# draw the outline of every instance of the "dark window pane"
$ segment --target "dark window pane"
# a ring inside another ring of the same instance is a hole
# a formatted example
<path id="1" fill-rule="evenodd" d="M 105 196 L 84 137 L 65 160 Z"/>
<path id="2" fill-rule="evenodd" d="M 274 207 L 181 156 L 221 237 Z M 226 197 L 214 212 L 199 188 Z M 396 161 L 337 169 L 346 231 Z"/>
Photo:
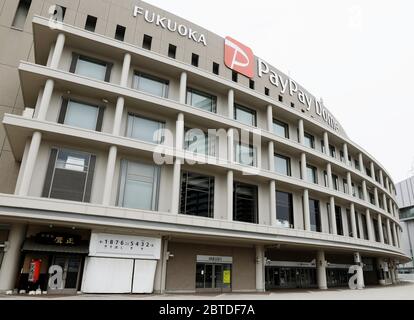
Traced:
<path id="1" fill-rule="evenodd" d="M 233 215 L 234 221 L 246 222 L 251 223 L 257 223 L 257 205 L 257 186 L 254 186 L 236 182 L 234 184 L 234 196 Z"/>
<path id="2" fill-rule="evenodd" d="M 214 200 L 214 177 L 205 176 L 195 173 L 183 172 L 181 190 L 181 213 L 183 214 L 213 218 Z"/>
<path id="3" fill-rule="evenodd" d="M 321 232 L 321 223 L 320 210 L 319 201 L 317 200 L 309 199 L 309 205 L 310 217 L 311 229 L 312 231 Z"/>
<path id="4" fill-rule="evenodd" d="M 292 194 L 290 193 L 276 191 L 276 204 L 277 220 L 278 226 L 289 228 L 293 228 L 294 224 L 293 217 L 293 203 Z"/>

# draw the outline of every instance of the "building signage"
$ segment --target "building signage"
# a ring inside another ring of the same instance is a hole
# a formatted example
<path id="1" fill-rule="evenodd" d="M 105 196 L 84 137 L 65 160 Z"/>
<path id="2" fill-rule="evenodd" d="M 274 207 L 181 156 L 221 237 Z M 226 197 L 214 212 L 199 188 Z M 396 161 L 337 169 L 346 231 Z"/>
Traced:
<path id="1" fill-rule="evenodd" d="M 281 94 L 289 93 L 289 95 L 297 98 L 301 104 L 305 106 L 307 111 L 311 111 L 312 108 L 315 113 L 319 116 L 332 128 L 336 131 L 340 130 L 339 129 L 339 124 L 335 119 L 323 105 L 323 102 L 318 100 L 312 96 L 306 93 L 300 89 L 296 82 L 289 78 L 286 78 L 279 74 L 275 70 L 271 70 L 269 66 L 264 60 L 258 59 L 257 61 L 258 75 L 261 79 L 265 75 L 267 75 L 271 84 L 281 89 Z"/>
<path id="2" fill-rule="evenodd" d="M 135 18 L 139 15 L 143 16 L 145 21 L 167 30 L 171 32 L 177 32 L 181 36 L 192 40 L 197 43 L 201 43 L 205 46 L 207 46 L 207 41 L 205 35 L 191 28 L 184 24 L 180 24 L 166 17 L 138 6 L 135 6 L 133 14 Z"/>
<path id="3" fill-rule="evenodd" d="M 198 255 L 197 256 L 197 262 L 205 263 L 226 264 L 232 264 L 233 262 L 233 261 L 232 257 L 211 256 Z"/>
<path id="4" fill-rule="evenodd" d="M 100 257 L 127 258 L 156 260 L 160 259 L 161 251 L 161 239 L 157 238 L 137 236 L 96 233 L 92 233 L 90 243 L 89 256 Z"/>
<path id="5" fill-rule="evenodd" d="M 250 48 L 246 46 L 234 39 L 230 37 L 225 37 L 225 65 L 229 68 L 233 70 L 250 78 L 254 78 L 254 56 L 253 52 Z"/>
<path id="6" fill-rule="evenodd" d="M 37 243 L 49 245 L 71 246 L 74 246 L 79 245 L 80 241 L 80 237 L 76 235 L 63 234 L 59 234 L 42 232 L 42 233 L 37 234 L 35 239 Z"/>

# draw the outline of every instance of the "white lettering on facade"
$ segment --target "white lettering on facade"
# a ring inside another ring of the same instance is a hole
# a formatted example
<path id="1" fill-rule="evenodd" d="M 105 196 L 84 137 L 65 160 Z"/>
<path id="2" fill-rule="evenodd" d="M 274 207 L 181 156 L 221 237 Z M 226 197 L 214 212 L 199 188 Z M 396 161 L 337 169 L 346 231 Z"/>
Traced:
<path id="1" fill-rule="evenodd" d="M 190 28 L 183 24 L 179 24 L 166 17 L 160 15 L 138 6 L 134 6 L 133 16 L 136 17 L 139 15 L 143 15 L 146 22 L 150 23 L 154 23 L 155 25 L 168 30 L 172 32 L 176 32 L 183 37 L 185 37 L 198 43 L 202 43 L 205 47 L 207 44 L 206 35 L 202 34 L 197 31 Z"/>
<path id="2" fill-rule="evenodd" d="M 296 96 L 298 100 L 301 104 L 305 105 L 307 111 L 311 111 L 314 106 L 314 112 L 319 116 L 332 128 L 337 131 L 339 130 L 339 124 L 335 119 L 323 105 L 322 101 L 319 101 L 313 97 L 309 95 L 302 90 L 300 90 L 296 82 L 292 79 L 286 78 L 279 74 L 275 70 L 271 70 L 269 66 L 264 60 L 258 59 L 258 75 L 261 79 L 264 75 L 268 75 L 270 83 L 277 87 L 281 90 L 281 94 L 284 94 L 288 92 L 291 97 Z"/>

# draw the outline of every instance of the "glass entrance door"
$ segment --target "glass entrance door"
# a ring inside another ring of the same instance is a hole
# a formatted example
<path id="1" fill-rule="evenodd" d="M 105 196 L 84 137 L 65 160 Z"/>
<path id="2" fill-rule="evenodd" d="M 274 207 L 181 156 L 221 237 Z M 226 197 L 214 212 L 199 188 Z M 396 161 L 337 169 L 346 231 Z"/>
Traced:
<path id="1" fill-rule="evenodd" d="M 211 264 L 197 263 L 196 270 L 196 289 L 209 289 L 214 290 L 231 289 L 231 265 L 217 264 Z"/>
<path id="2" fill-rule="evenodd" d="M 63 281 L 62 285 L 63 289 L 61 290 L 53 290 L 57 293 L 68 293 L 72 292 L 76 294 L 78 287 L 80 275 L 80 271 L 82 262 L 82 257 L 78 256 L 55 256 L 53 260 L 53 265 L 57 265 L 61 267 L 63 271 L 62 277 Z"/>

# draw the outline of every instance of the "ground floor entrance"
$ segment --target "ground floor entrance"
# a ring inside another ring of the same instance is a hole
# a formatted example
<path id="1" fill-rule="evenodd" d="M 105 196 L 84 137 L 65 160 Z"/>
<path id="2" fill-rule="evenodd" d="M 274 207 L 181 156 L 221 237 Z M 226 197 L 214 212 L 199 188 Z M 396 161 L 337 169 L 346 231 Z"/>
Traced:
<path id="1" fill-rule="evenodd" d="M 271 266 L 266 268 L 266 290 L 277 289 L 282 289 L 305 288 L 314 288 L 317 286 L 316 277 L 316 268 L 286 267 L 275 267 Z"/>
<path id="2" fill-rule="evenodd" d="M 202 262 L 196 264 L 196 289 L 199 291 L 205 290 L 224 291 L 231 291 L 231 264 L 218 264 L 200 263 Z"/>

